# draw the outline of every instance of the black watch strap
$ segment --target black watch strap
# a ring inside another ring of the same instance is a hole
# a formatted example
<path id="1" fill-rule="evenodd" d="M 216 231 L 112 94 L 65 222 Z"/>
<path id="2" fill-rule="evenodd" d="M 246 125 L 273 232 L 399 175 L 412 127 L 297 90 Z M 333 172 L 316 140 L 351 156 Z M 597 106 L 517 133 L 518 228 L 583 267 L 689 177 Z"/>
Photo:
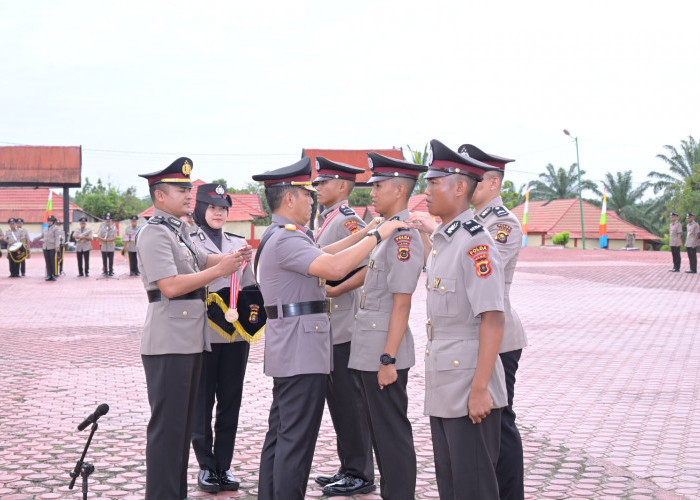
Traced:
<path id="1" fill-rule="evenodd" d="M 376 228 L 369 231 L 368 230 L 367 236 L 373 236 L 375 237 L 377 241 L 377 245 L 379 245 L 380 244 L 382 240 L 381 236 L 377 230 Z"/>
<path id="2" fill-rule="evenodd" d="M 382 365 L 386 365 L 395 364 L 396 362 L 396 358 L 391 357 L 388 353 L 383 353 L 380 357 L 380 362 Z"/>

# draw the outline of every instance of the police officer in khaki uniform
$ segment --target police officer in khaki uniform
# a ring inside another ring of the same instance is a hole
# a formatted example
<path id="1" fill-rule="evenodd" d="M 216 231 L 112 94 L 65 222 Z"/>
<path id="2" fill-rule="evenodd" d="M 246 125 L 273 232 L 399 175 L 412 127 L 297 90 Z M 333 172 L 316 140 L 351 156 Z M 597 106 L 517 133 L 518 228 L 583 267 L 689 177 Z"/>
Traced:
<path id="1" fill-rule="evenodd" d="M 27 257 L 19 263 L 20 269 L 20 273 L 22 277 L 26 276 L 26 259 L 31 258 L 31 249 L 30 245 L 31 241 L 28 231 L 23 227 L 24 222 L 22 218 L 17 218 L 16 221 L 17 231 L 19 231 L 20 237 L 20 241 L 25 245 L 27 252 Z"/>
<path id="2" fill-rule="evenodd" d="M 267 315 L 264 363 L 266 375 L 273 377 L 273 399 L 268 420 L 269 426 L 261 456 L 258 496 L 261 500 L 300 500 L 304 498 L 322 415 L 328 375 L 331 370 L 331 337 L 328 302 L 325 297 L 325 280 L 340 280 L 360 265 L 380 239 L 389 237 L 396 229 L 407 226 L 399 221 L 384 223 L 372 232 L 365 228 L 323 249 L 318 248 L 311 232 L 305 226 L 309 222 L 313 203 L 310 159 L 306 157 L 294 164 L 268 173 L 253 176 L 254 181 L 264 181 L 266 199 L 273 213 L 271 226 L 264 233 L 256 256 L 259 260 L 258 272 Z"/>
<path id="3" fill-rule="evenodd" d="M 685 246 L 689 261 L 689 270 L 685 273 L 696 274 L 697 272 L 697 252 L 696 254 L 698 239 L 698 235 L 700 231 L 700 227 L 694 219 L 694 213 L 687 212 L 686 217 L 687 221 Z"/>
<path id="4" fill-rule="evenodd" d="M 72 235 L 76 245 L 76 251 L 79 274 L 78 277 L 89 276 L 89 262 L 90 252 L 92 248 L 93 231 L 86 226 L 87 220 L 86 216 L 79 219 L 79 228 L 75 229 Z"/>
<path id="5" fill-rule="evenodd" d="M 348 369 L 350 343 L 354 329 L 354 319 L 359 303 L 358 287 L 362 285 L 366 272 L 366 261 L 351 275 L 340 281 L 326 284 L 327 296 L 332 297 L 331 329 L 333 341 L 333 368 L 328 380 L 326 399 L 337 437 L 337 449 L 340 467 L 336 474 L 316 477 L 315 481 L 323 486 L 325 494 L 346 496 L 369 492 L 375 489 L 371 438 L 364 412 L 358 385 L 353 373 Z M 354 186 L 357 175 L 363 173 L 363 169 L 317 157 L 316 162 L 317 177 L 314 182 L 318 203 L 326 208 L 321 214 L 322 220 L 315 236 L 317 244 L 324 247 L 338 241 L 364 228 L 366 224 L 348 205 L 348 198 Z"/>
<path id="6" fill-rule="evenodd" d="M 98 230 L 97 237 L 100 243 L 103 267 L 102 276 L 113 276 L 114 274 L 113 268 L 115 244 L 117 236 L 117 230 L 112 219 L 111 213 L 107 213 L 103 222 Z"/>
<path id="7" fill-rule="evenodd" d="M 57 249 L 60 249 L 60 243 L 62 236 L 62 232 L 55 216 L 49 215 L 47 221 L 49 225 L 35 240 L 43 240 L 42 246 L 46 267 L 46 281 L 56 281 L 58 274 L 56 255 Z"/>
<path id="8" fill-rule="evenodd" d="M 192 185 L 190 179 L 192 161 L 182 156 L 162 171 L 140 175 L 148 180 L 150 193 L 154 204 L 154 216 L 139 231 L 136 242 L 141 276 L 149 301 L 140 350 L 145 372 L 151 415 L 147 432 L 146 457 L 146 498 L 159 500 L 182 499 L 187 496 L 187 471 L 190 443 L 201 367 L 202 351 L 210 349 L 205 335 L 206 311 L 206 284 L 218 278 L 229 275 L 239 269 L 242 260 L 251 258 L 251 252 L 240 252 L 215 255 L 207 255 L 197 250 L 188 234 L 182 232 L 183 223 L 180 219 L 189 209 Z"/>
<path id="9" fill-rule="evenodd" d="M 416 457 L 413 443 L 412 428 L 407 416 L 408 397 L 407 392 L 408 371 L 415 363 L 414 342 L 408 322 L 412 296 L 424 264 L 424 247 L 417 229 L 409 229 L 398 233 L 380 244 L 371 254 L 367 272 L 361 292 L 359 308 L 351 343 L 349 367 L 356 370 L 365 412 L 369 421 L 373 446 L 381 478 L 380 492 L 383 499 L 406 499 L 414 497 L 416 478 Z M 390 158 L 372 152 L 368 154 L 372 176 L 369 181 L 373 186 L 371 193 L 375 210 L 390 220 L 406 221 L 409 215 L 407 205 L 419 174 L 427 170 L 425 166 Z"/>
<path id="10" fill-rule="evenodd" d="M 669 232 L 669 245 L 671 250 L 673 263 L 673 267 L 669 272 L 679 272 L 681 263 L 680 251 L 682 232 L 682 226 L 678 219 L 678 214 L 674 212 L 670 212 L 671 222 Z"/>
<path id="11" fill-rule="evenodd" d="M 432 234 L 432 245 L 427 264 L 427 323 L 425 412 L 430 418 L 438 488 L 441 498 L 460 499 L 498 499 L 496 467 L 499 456 L 499 442 L 501 409 L 508 404 L 503 366 L 498 355 L 503 335 L 505 282 L 501 257 L 490 234 L 475 220 L 470 205 L 472 194 L 485 171 L 493 167 L 453 151 L 437 140 L 431 140 L 432 160 L 428 174 L 427 202 L 430 214 L 441 217 L 442 222 Z"/>
<path id="12" fill-rule="evenodd" d="M 20 233 L 16 226 L 16 218 L 8 218 L 9 229 L 5 232 L 5 238 L 8 248 L 7 256 L 9 265 L 10 278 L 15 278 L 20 277 L 20 268 L 19 263 L 14 262 L 9 250 L 12 245 L 20 241 Z"/>
<path id="13" fill-rule="evenodd" d="M 123 239 L 125 251 L 128 255 L 130 270 L 130 276 L 139 276 L 137 251 L 136 250 L 136 234 L 138 231 L 138 216 L 135 215 L 130 217 L 130 225 L 125 230 Z"/>
<path id="14" fill-rule="evenodd" d="M 527 346 L 527 339 L 518 314 L 511 306 L 509 294 L 517 262 L 522 245 L 522 230 L 520 222 L 503 204 L 500 193 L 506 165 L 514 160 L 486 153 L 473 145 L 465 144 L 459 148 L 459 152 L 493 167 L 497 169 L 484 172 L 482 182 L 478 183 L 472 197 L 476 221 L 482 225 L 490 234 L 501 257 L 504 269 L 505 285 L 504 305 L 505 309 L 505 327 L 499 355 L 504 368 L 506 385 L 508 396 L 508 405 L 502 410 L 500 449 L 496 472 L 499 488 L 499 497 L 503 499 L 524 499 L 524 473 L 522 439 L 515 423 L 516 414 L 513 410 L 514 387 L 518 367 L 523 348 Z"/>
<path id="15" fill-rule="evenodd" d="M 204 352 L 201 378 L 192 439 L 192 443 L 199 465 L 198 484 L 201 490 L 212 493 L 237 490 L 239 483 L 230 469 L 233 457 L 246 369 L 250 345 L 239 334 L 233 339 L 225 332 L 218 332 L 209 321 L 205 329 L 207 338 L 211 346 L 211 352 Z M 197 189 L 194 217 L 198 230 L 189 235 L 201 253 L 215 255 L 237 251 L 248 246 L 245 238 L 223 230 L 232 202 L 224 187 L 218 184 L 202 184 Z M 237 272 L 239 290 L 256 282 L 251 265 Z M 221 277 L 209 283 L 209 292 L 213 293 L 231 286 L 231 277 Z M 216 399 L 216 424 L 212 432 L 212 416 Z M 229 293 L 221 297 L 229 305 L 230 297 Z"/>

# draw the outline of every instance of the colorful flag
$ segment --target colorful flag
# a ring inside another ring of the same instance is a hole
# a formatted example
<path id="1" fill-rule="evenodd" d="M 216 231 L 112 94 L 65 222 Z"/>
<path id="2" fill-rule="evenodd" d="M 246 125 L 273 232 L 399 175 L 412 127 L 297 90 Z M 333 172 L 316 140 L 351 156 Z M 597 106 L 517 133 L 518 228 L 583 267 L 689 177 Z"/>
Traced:
<path id="1" fill-rule="evenodd" d="M 49 194 L 47 204 L 45 215 L 44 217 L 41 232 L 42 230 L 42 234 L 48 226 L 48 217 L 53 214 L 52 213 L 52 194 L 53 194 L 51 190 L 49 190 Z"/>
<path id="2" fill-rule="evenodd" d="M 522 230 L 523 237 L 522 240 L 522 245 L 523 247 L 527 246 L 527 226 L 528 220 L 529 198 L 530 186 L 529 182 L 525 189 L 525 204 L 523 213 Z"/>
<path id="3" fill-rule="evenodd" d="M 599 245 L 601 249 L 607 248 L 608 244 L 607 227 L 607 198 L 606 187 L 607 186 L 603 185 L 603 198 L 599 229 Z"/>

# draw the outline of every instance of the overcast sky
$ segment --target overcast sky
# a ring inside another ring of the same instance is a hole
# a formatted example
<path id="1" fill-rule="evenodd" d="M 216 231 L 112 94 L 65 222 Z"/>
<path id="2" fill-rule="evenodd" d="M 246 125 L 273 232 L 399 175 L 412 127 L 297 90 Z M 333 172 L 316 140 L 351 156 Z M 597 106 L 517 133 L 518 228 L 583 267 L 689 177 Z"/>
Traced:
<path id="1" fill-rule="evenodd" d="M 290 164 L 300 159 L 302 148 L 362 149 L 396 147 L 421 148 L 434 137 L 454 148 L 468 141 L 489 152 L 516 159 L 507 174 L 518 185 L 537 178 L 548 163 L 565 168 L 576 161 L 575 145 L 561 130 L 566 128 L 579 138 L 581 166 L 592 180 L 602 180 L 605 173 L 633 169 L 635 182 L 642 182 L 649 171 L 667 169 L 656 157 L 666 143 L 676 146 L 689 135 L 700 138 L 700 67 L 698 63 L 700 3 L 619 1 L 416 2 L 391 0 L 242 2 L 238 1 L 123 1 L 119 2 L 63 1 L 8 2 L 0 1 L 0 145 L 83 145 L 83 179 L 110 181 L 122 188 L 135 185 L 143 196 L 147 191 L 145 181 L 136 174 L 161 170 L 178 156 L 189 156 L 194 161 L 193 179 L 226 178 L 231 186 L 244 186 L 253 174 Z"/>

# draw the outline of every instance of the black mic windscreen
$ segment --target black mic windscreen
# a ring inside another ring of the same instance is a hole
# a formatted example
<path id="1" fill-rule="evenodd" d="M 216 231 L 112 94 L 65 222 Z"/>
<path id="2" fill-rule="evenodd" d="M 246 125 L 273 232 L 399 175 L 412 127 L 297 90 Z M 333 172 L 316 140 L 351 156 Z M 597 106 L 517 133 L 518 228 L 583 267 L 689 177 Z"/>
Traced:
<path id="1" fill-rule="evenodd" d="M 96 412 L 97 413 L 101 416 L 102 416 L 108 413 L 109 409 L 109 405 L 104 403 L 102 404 L 101 404 L 97 407 Z"/>

